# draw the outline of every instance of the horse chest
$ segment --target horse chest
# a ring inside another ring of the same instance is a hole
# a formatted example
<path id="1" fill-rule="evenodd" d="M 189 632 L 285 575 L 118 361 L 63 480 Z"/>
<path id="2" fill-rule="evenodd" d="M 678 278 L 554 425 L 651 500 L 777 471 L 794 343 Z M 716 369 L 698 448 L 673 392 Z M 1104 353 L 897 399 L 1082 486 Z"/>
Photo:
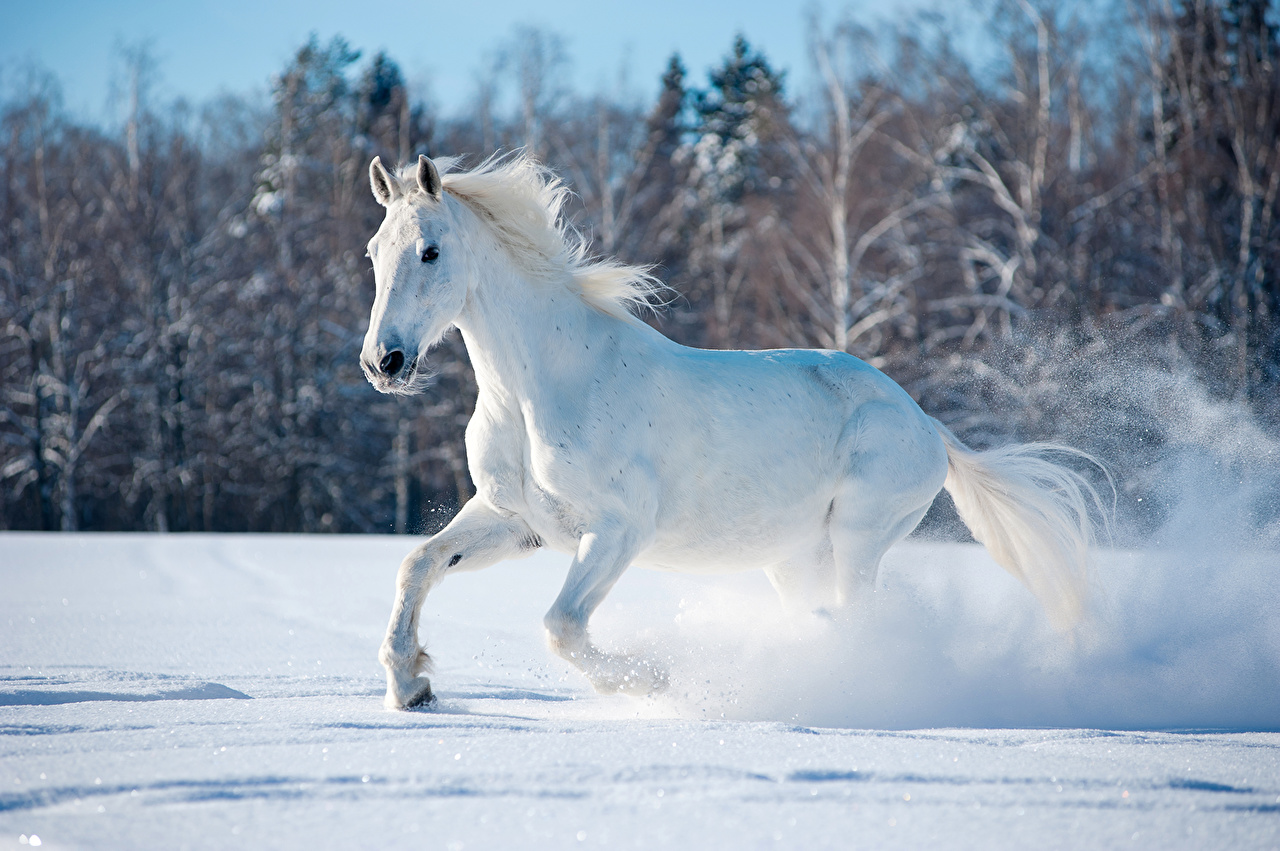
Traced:
<path id="1" fill-rule="evenodd" d="M 478 492 L 496 507 L 520 516 L 552 548 L 572 550 L 593 519 L 601 503 L 591 486 L 590 464 L 582 447 L 573 445 L 567 439 L 550 441 L 537 434 L 530 434 L 524 423 L 513 419 L 487 420 L 480 428 L 474 426 L 468 430 L 468 454 Z"/>

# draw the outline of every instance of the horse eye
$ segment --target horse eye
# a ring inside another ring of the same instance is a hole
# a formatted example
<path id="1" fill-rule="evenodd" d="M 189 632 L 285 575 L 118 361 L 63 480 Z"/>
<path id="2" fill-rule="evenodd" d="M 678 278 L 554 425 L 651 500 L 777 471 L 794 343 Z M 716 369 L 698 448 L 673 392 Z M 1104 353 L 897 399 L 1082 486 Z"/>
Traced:
<path id="1" fill-rule="evenodd" d="M 433 262 L 439 257 L 439 251 L 437 247 L 433 245 L 426 248 L 422 256 L 422 262 Z"/>

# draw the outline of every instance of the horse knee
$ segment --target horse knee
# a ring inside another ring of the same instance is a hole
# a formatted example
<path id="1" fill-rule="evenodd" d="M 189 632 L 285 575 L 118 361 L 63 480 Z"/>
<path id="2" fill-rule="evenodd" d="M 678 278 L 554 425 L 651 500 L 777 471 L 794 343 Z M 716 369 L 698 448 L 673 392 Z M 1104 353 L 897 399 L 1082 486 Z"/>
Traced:
<path id="1" fill-rule="evenodd" d="M 437 548 L 432 548 L 432 541 L 428 541 L 416 547 L 405 556 L 400 565 L 397 576 L 397 582 L 402 588 L 414 585 L 422 585 L 438 568 L 440 560 Z"/>

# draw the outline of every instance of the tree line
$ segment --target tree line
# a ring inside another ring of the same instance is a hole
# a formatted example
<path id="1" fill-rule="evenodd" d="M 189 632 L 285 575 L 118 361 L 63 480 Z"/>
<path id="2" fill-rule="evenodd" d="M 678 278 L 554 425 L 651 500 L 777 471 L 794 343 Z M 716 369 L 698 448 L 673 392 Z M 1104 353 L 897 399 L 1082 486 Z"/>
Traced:
<path id="1" fill-rule="evenodd" d="M 362 247 L 381 219 L 367 187 L 367 162 L 465 153 L 472 165 L 493 152 L 523 147 L 553 166 L 576 192 L 573 216 L 600 253 L 654 266 L 672 292 L 649 320 L 683 344 L 716 347 L 814 346 L 849 351 L 886 371 L 974 444 L 1069 435 L 1116 466 L 1127 511 L 1142 516 L 1143 459 L 1171 439 L 1168 412 L 1177 382 L 1144 397 L 1133 392 L 1134 378 L 1188 372 L 1216 399 L 1275 425 L 1280 374 L 1277 267 L 1280 256 L 1280 40 L 1261 0 L 1137 0 L 1112 7 L 1000 0 L 982 12 L 988 51 L 958 48 L 936 18 L 873 31 L 848 18 L 810 24 L 815 86 L 803 91 L 740 36 L 703 81 L 672 57 L 651 99 L 574 93 L 564 82 L 567 57 L 558 36 L 535 28 L 515 29 L 462 115 L 445 116 L 412 96 L 398 64 L 382 53 L 366 60 L 341 38 L 308 41 L 272 81 L 269 104 L 227 95 L 202 107 L 154 102 L 152 63 L 144 50 L 125 51 L 125 120 L 109 129 L 65 113 L 51 77 L 33 69 L 8 87 L 0 115 L 0 528 L 404 532 L 430 530 L 471 494 L 461 437 L 474 397 L 465 351 L 454 334 L 433 358 L 439 377 L 421 398 L 379 397 L 356 363 L 374 288 Z"/>

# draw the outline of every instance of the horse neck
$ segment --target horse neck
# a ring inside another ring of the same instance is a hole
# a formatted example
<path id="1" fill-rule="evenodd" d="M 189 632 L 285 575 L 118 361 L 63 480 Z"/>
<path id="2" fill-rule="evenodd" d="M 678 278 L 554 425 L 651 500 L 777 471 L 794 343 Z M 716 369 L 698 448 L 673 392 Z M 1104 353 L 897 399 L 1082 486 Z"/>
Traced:
<path id="1" fill-rule="evenodd" d="M 519 406 L 538 403 L 546 394 L 586 381 L 593 350 L 603 355 L 605 337 L 626 334 L 627 324 L 588 305 L 567 286 L 531 281 L 512 267 L 500 265 L 480 273 L 457 322 L 473 364 L 480 392 Z M 500 252 L 488 256 L 505 256 Z"/>

